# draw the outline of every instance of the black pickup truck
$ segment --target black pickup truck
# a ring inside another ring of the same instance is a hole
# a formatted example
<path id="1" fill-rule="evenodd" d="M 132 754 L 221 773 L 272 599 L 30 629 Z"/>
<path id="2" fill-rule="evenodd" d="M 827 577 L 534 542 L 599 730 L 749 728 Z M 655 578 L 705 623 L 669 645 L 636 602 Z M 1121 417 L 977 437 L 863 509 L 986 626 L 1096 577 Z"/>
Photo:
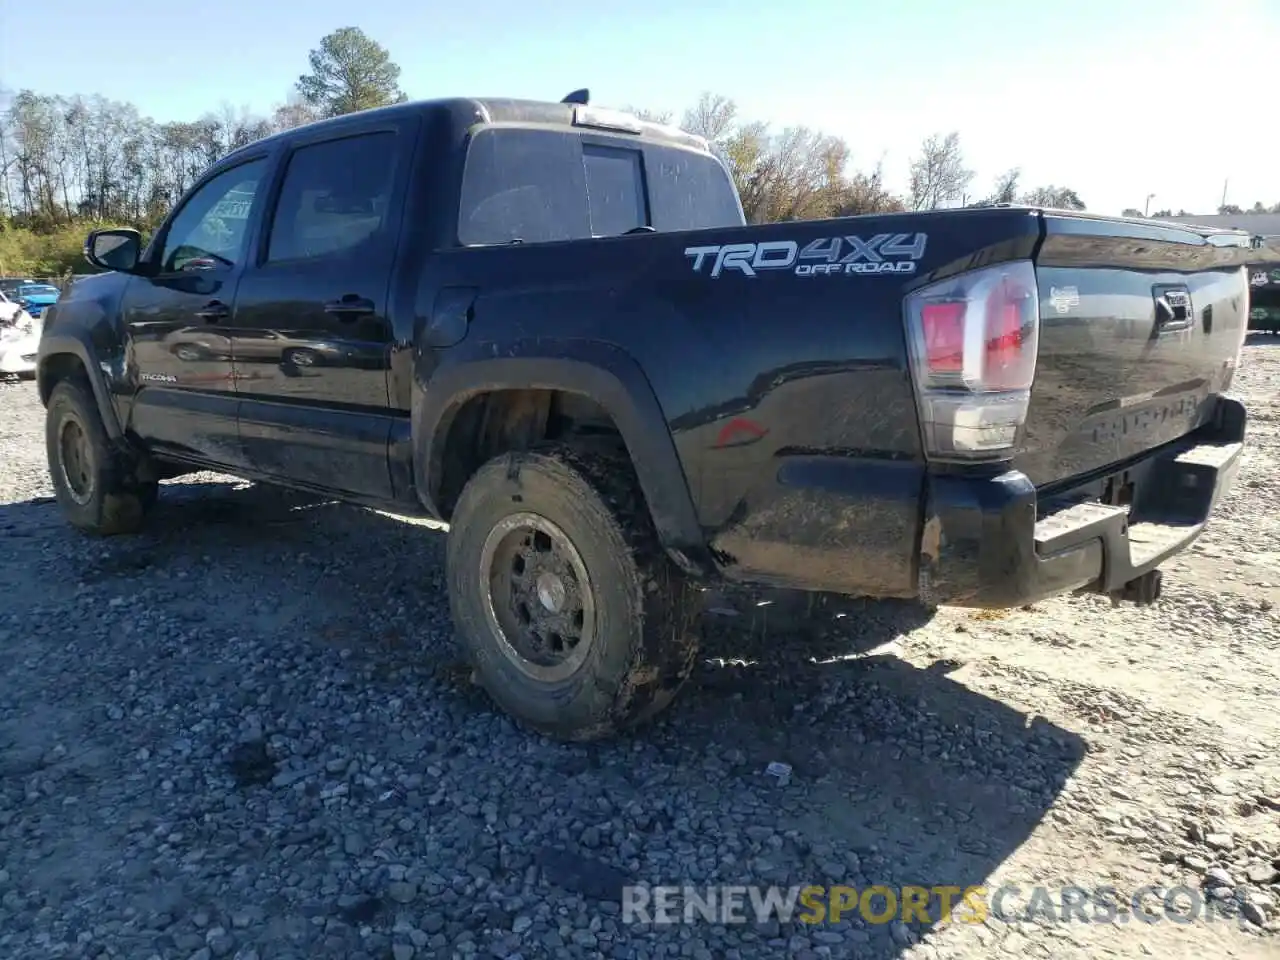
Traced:
<path id="1" fill-rule="evenodd" d="M 1020 207 L 970 209 L 747 226 L 729 173 L 702 139 L 570 98 L 561 103 L 460 99 L 412 103 L 331 119 L 252 143 L 220 161 L 185 195 L 145 249 L 132 229 L 94 231 L 85 256 L 108 273 L 78 281 L 47 316 L 37 360 L 51 475 L 61 509 L 75 527 L 105 535 L 138 529 L 162 479 L 205 468 L 449 522 L 448 579 L 454 622 L 480 681 L 505 710 L 534 728 L 564 739 L 595 739 L 654 715 L 670 701 L 694 665 L 701 587 L 714 581 L 975 607 L 1008 607 L 1079 590 L 1147 603 L 1159 596 L 1159 564 L 1196 538 L 1237 468 L 1247 414 L 1227 396 L 1248 322 L 1247 235 Z"/>

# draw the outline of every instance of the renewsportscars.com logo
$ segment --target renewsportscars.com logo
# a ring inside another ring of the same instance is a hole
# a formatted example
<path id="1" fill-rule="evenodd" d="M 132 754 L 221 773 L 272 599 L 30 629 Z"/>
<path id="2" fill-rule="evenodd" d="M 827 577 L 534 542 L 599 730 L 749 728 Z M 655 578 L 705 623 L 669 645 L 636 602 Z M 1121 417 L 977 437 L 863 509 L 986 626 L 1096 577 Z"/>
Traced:
<path id="1" fill-rule="evenodd" d="M 711 263 L 709 275 L 716 279 L 726 270 L 733 270 L 753 278 L 759 271 L 792 270 L 796 276 L 914 274 L 927 246 L 927 234 L 884 233 L 866 239 L 856 236 L 840 236 L 815 239 L 801 249 L 797 243 L 789 240 L 686 247 L 684 254 L 693 260 L 693 272 L 700 273 L 707 262 Z"/>

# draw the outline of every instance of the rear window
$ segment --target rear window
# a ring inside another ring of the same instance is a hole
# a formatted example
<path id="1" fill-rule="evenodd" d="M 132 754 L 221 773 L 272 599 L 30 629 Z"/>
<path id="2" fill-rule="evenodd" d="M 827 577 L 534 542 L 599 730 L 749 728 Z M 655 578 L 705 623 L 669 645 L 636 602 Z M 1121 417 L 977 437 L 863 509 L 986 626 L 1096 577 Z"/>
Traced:
<path id="1" fill-rule="evenodd" d="M 646 150 L 650 193 L 649 197 L 653 225 L 661 231 L 673 231 L 742 226 L 744 218 L 728 174 L 717 161 L 706 155 L 676 148 L 659 147 Z"/>
<path id="2" fill-rule="evenodd" d="M 463 245 L 548 241 L 617 236 L 646 224 L 662 232 L 739 225 L 743 220 L 727 176 L 715 159 L 689 150 L 646 143 L 606 144 L 553 130 L 489 128 L 476 133 L 469 148 L 462 185 L 458 232 Z"/>
<path id="3" fill-rule="evenodd" d="M 584 143 L 582 148 L 589 213 L 593 236 L 617 236 L 635 228 L 649 224 L 640 150 L 608 147 Z"/>

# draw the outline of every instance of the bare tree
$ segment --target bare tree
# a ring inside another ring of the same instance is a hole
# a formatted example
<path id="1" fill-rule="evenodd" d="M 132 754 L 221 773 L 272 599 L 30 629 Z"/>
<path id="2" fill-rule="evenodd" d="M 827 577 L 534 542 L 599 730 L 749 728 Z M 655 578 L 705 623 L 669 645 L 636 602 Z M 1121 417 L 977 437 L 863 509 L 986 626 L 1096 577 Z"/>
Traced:
<path id="1" fill-rule="evenodd" d="M 664 125 L 670 125 L 674 114 L 670 111 L 657 111 L 641 107 L 627 106 L 622 110 L 644 121 Z"/>
<path id="2" fill-rule="evenodd" d="M 988 202 L 992 204 L 1013 204 L 1018 202 L 1018 188 L 1021 175 L 1021 168 L 1014 167 L 1001 174 L 996 180 L 992 196 Z"/>
<path id="3" fill-rule="evenodd" d="M 339 44 L 336 32 L 322 40 L 307 90 L 295 90 L 265 118 L 226 104 L 187 121 L 160 123 L 140 115 L 134 106 L 97 96 L 52 97 L 26 90 L 0 95 L 0 232 L 27 229 L 54 237 L 56 227 L 80 220 L 134 224 L 144 230 L 154 226 L 203 171 L 225 154 L 273 132 L 293 128 L 338 111 L 402 99 L 387 53 L 366 37 Z M 910 165 L 910 193 L 904 200 L 887 187 L 882 161 L 865 170 L 852 164 L 853 147 L 843 139 L 802 125 L 774 129 L 768 123 L 743 121 L 733 99 L 707 91 L 683 114 L 681 127 L 706 138 L 732 175 L 749 222 L 758 223 L 939 208 L 962 202 L 975 174 L 965 166 L 958 132 L 930 136 Z M 1085 209 L 1073 189 L 1050 185 L 1022 193 L 1021 173 L 1016 166 L 997 177 L 987 203 L 1024 202 L 1069 209 Z M 671 123 L 672 112 L 632 107 L 631 112 L 653 122 Z M 69 265 L 71 245 L 64 243 L 48 262 Z M 342 72 L 343 63 L 353 68 L 350 77 Z"/>
<path id="4" fill-rule="evenodd" d="M 9 113 L 12 97 L 11 93 L 0 87 L 0 217 L 13 209 L 13 203 L 9 188 L 9 174 L 17 159 L 10 148 L 11 138 L 10 134 Z"/>
<path id="5" fill-rule="evenodd" d="M 837 193 L 837 200 L 830 216 L 850 216 L 905 211 L 905 203 L 885 187 L 882 160 L 869 172 L 856 171 L 848 178 Z"/>
<path id="6" fill-rule="evenodd" d="M 190 121 L 159 124 L 140 116 L 134 107 L 97 97 L 43 97 L 26 90 L 14 95 L 0 119 L 0 212 L 25 225 L 51 227 L 77 218 L 154 225 L 211 163 L 230 152 L 271 133 L 320 119 L 325 106 L 311 104 L 296 90 L 266 118 L 226 103 Z M 686 113 L 684 127 L 709 138 L 731 172 L 750 222 L 808 219 L 902 209 L 904 205 L 886 187 L 881 164 L 868 171 L 851 170 L 849 146 L 841 139 L 801 125 L 774 131 L 765 123 L 739 123 L 733 100 L 708 92 Z M 633 112 L 656 122 L 670 122 L 671 113 L 633 108 Z"/>
<path id="7" fill-rule="evenodd" d="M 714 144 L 723 144 L 725 140 L 732 136 L 737 125 L 737 106 L 733 100 L 721 95 L 703 92 L 694 106 L 685 111 L 681 124 L 682 129 L 704 138 Z"/>
<path id="8" fill-rule="evenodd" d="M 1027 205 L 1069 210 L 1086 210 L 1085 204 L 1073 189 L 1050 185 L 1036 188 L 1024 196 L 1024 201 Z"/>
<path id="9" fill-rule="evenodd" d="M 960 145 L 958 132 L 954 131 L 945 135 L 932 135 L 923 142 L 920 155 L 910 164 L 910 196 L 911 208 L 918 211 L 939 208 L 960 200 L 974 177 L 974 172 L 966 167 Z"/>
<path id="10" fill-rule="evenodd" d="M 270 122 L 273 130 L 278 132 L 295 128 L 315 121 L 321 118 L 320 112 L 295 92 L 291 92 L 286 101 L 275 108 Z"/>

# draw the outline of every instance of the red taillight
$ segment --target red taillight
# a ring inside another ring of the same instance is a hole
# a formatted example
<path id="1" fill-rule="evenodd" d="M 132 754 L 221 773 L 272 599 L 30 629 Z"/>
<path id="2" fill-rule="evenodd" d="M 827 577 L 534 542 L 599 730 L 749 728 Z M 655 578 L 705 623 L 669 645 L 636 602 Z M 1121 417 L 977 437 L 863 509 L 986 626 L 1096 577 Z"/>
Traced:
<path id="1" fill-rule="evenodd" d="M 1024 346 L 1023 331 L 1029 300 L 1027 293 L 1006 279 L 992 293 L 987 303 L 985 349 L 982 384 L 986 390 L 1017 389 L 1029 385 L 1025 380 L 1025 366 L 1022 362 Z"/>
<path id="2" fill-rule="evenodd" d="M 966 306 L 964 302 L 927 303 L 921 310 L 926 360 L 930 371 L 936 373 L 959 373 L 963 370 L 964 320 Z"/>
<path id="3" fill-rule="evenodd" d="M 928 456 L 966 459 L 1006 456 L 1014 449 L 1028 408 L 1038 345 L 1039 307 L 1034 265 L 1024 259 L 982 268 L 938 282 L 909 294 L 905 303 L 911 349 L 911 370 L 916 389 Z"/>

